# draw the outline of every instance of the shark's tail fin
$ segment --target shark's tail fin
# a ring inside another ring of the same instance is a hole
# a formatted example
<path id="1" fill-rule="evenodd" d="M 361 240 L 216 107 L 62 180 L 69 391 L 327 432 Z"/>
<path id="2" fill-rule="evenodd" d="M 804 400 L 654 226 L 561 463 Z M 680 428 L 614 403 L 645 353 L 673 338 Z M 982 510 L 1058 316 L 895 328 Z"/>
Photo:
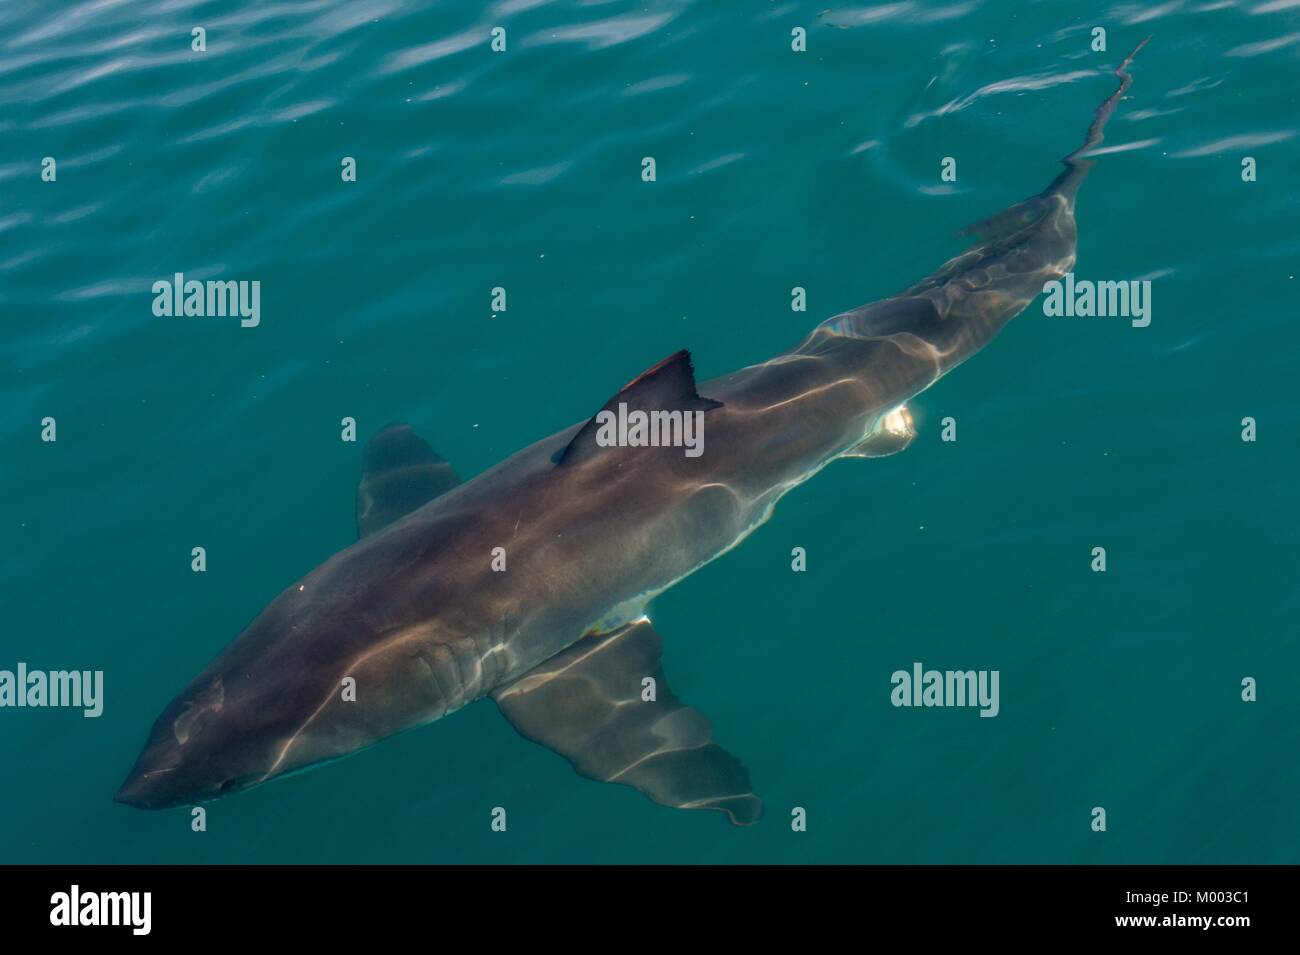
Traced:
<path id="1" fill-rule="evenodd" d="M 1098 106 L 1083 143 L 1060 161 L 1068 168 L 1045 190 L 1045 194 L 1061 194 L 1072 202 L 1079 185 L 1091 167 L 1091 161 L 1082 157 L 1089 151 L 1103 142 L 1105 126 L 1119 102 L 1131 84 L 1132 78 L 1127 69 L 1137 54 L 1151 40 L 1149 36 L 1139 43 L 1124 59 L 1113 72 L 1120 82 L 1112 94 Z"/>
<path id="2" fill-rule="evenodd" d="M 1079 186 L 1091 167 L 1093 161 L 1082 157 L 1102 142 L 1105 125 L 1132 82 L 1127 69 L 1136 55 L 1151 38 L 1147 37 L 1121 62 L 1114 72 L 1120 81 L 1116 89 L 1097 108 L 1082 145 L 1061 160 L 1066 168 L 1045 190 L 994 215 L 961 229 L 957 234 L 961 236 L 976 236 L 983 240 L 994 240 L 1011 235 L 1034 224 L 1056 206 L 1053 196 L 1062 196 L 1072 205 Z"/>

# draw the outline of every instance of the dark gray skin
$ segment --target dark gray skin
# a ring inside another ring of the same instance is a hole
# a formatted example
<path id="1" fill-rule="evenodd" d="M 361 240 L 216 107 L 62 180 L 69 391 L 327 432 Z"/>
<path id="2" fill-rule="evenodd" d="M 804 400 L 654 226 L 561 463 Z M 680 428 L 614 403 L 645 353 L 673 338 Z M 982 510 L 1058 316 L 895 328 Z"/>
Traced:
<path id="1" fill-rule="evenodd" d="M 1127 87 L 1129 56 L 1119 68 L 1120 86 L 1099 108 L 1084 145 L 1064 160 L 1066 169 L 1046 191 L 969 230 L 986 238 L 901 294 L 830 318 L 788 353 L 699 385 L 698 394 L 722 404 L 705 412 L 703 455 L 691 459 L 678 448 L 600 448 L 574 441 L 583 423 L 544 439 L 345 549 L 285 590 L 164 710 L 116 799 L 148 809 L 202 801 L 350 753 L 505 689 L 584 638 L 638 620 L 651 598 L 734 546 L 765 520 L 780 497 L 840 456 L 873 456 L 902 448 L 910 438 L 910 422 L 900 407 L 987 344 L 1051 282 L 1072 269 L 1076 254 L 1075 194 L 1090 165 L 1080 154 L 1100 142 L 1103 126 Z M 640 395 L 654 407 L 691 407 L 689 358 L 679 352 L 616 395 Z M 340 686 L 348 676 L 356 682 L 356 702 L 345 702 Z M 493 548 L 505 548 L 507 571 L 492 570 Z"/>

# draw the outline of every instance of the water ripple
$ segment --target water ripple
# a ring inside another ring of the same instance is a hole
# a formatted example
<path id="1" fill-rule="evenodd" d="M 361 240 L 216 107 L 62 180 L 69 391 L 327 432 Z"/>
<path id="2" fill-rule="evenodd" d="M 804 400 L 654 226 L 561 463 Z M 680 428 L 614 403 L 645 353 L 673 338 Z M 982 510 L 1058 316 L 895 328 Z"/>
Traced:
<path id="1" fill-rule="evenodd" d="M 912 128 L 927 120 L 963 110 L 978 101 L 989 96 L 1011 92 L 1020 92 L 1041 90 L 1087 78 L 1095 77 L 1097 73 L 1091 70 L 1079 70 L 1062 73 L 1045 73 L 1020 76 L 988 84 L 963 97 L 955 99 L 933 111 L 913 115 L 906 120 L 905 126 Z"/>
<path id="2" fill-rule="evenodd" d="M 1156 6 L 1145 5 L 1139 6 L 1122 6 L 1114 9 L 1114 15 L 1125 25 L 1136 25 L 1179 12 L 1184 6 L 1183 0 L 1169 0 L 1169 2 Z"/>
<path id="3" fill-rule="evenodd" d="M 487 30 L 476 28 L 426 44 L 388 55 L 380 72 L 386 73 L 397 72 L 460 53 L 480 44 L 487 45 L 490 39 Z"/>
<path id="4" fill-rule="evenodd" d="M 1082 155 L 1089 158 L 1118 153 L 1133 151 L 1151 147 L 1160 143 L 1162 139 L 1160 137 L 1100 147 L 1090 150 Z"/>
<path id="5" fill-rule="evenodd" d="M 742 152 L 737 152 L 723 155 L 699 165 L 689 171 L 687 175 L 696 175 L 712 171 L 723 167 L 744 159 L 746 154 Z"/>
<path id="6" fill-rule="evenodd" d="M 690 77 L 686 74 L 670 74 L 656 77 L 633 84 L 625 88 L 623 92 L 625 96 L 635 96 L 660 91 L 682 85 L 690 81 Z"/>
<path id="7" fill-rule="evenodd" d="M 1241 134 L 1217 140 L 1174 154 L 1177 158 L 1193 158 L 1218 154 L 1232 150 L 1248 149 L 1289 140 L 1295 136 L 1296 130 L 1288 130 L 1268 133 Z"/>
<path id="8" fill-rule="evenodd" d="M 674 14 L 669 12 L 660 14 L 620 16 L 598 21 L 577 24 L 536 32 L 524 41 L 526 45 L 571 42 L 584 42 L 589 50 L 600 50 L 639 38 L 660 28 L 673 19 Z"/>
<path id="9" fill-rule="evenodd" d="M 540 167 L 505 176 L 499 182 L 504 185 L 542 185 L 560 177 L 572 164 L 566 161 L 552 165 Z"/>
<path id="10" fill-rule="evenodd" d="M 1256 15 L 1280 11 L 1300 7 L 1300 0 L 1271 0 L 1271 2 L 1267 2 L 1252 8 L 1249 12 L 1252 15 Z"/>
<path id="11" fill-rule="evenodd" d="M 1223 55 L 1227 57 L 1253 57 L 1268 54 L 1290 46 L 1300 41 L 1300 31 L 1269 40 L 1241 45 L 1228 50 Z"/>

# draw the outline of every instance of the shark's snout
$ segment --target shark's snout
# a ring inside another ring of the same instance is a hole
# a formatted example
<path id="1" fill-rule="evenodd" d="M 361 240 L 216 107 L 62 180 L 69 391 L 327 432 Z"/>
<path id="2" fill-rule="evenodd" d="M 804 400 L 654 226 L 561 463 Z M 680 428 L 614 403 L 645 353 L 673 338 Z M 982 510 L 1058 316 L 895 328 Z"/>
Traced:
<path id="1" fill-rule="evenodd" d="M 184 745 L 160 746 L 155 743 L 147 746 L 114 796 L 114 801 L 144 809 L 160 809 L 199 803 L 254 785 L 265 777 L 264 773 L 242 771 L 196 749 L 187 752 Z"/>
<path id="2" fill-rule="evenodd" d="M 231 740 L 240 728 L 227 722 L 229 707 L 221 677 L 210 677 L 176 698 L 158 719 L 128 776 L 114 796 L 115 801 L 140 808 L 159 809 L 201 802 L 252 785 L 266 777 L 267 764 L 256 739 Z"/>
<path id="3" fill-rule="evenodd" d="M 133 771 L 114 795 L 114 801 L 139 808 L 150 809 L 159 809 L 177 805 L 179 800 L 175 789 L 165 777 L 151 776 L 147 773 L 138 773 Z"/>
<path id="4" fill-rule="evenodd" d="M 161 738 L 156 734 L 146 745 L 129 774 L 114 796 L 115 801 L 140 808 L 161 809 L 206 800 L 236 788 L 238 777 L 229 777 L 212 757 L 197 746 Z"/>

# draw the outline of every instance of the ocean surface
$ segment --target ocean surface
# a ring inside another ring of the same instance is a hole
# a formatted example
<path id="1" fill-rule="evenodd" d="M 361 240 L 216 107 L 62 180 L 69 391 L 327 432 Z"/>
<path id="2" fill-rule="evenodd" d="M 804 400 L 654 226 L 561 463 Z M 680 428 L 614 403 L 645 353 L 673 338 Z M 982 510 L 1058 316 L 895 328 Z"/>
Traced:
<path id="1" fill-rule="evenodd" d="M 1285 863 L 1300 855 L 1297 320 L 1300 193 L 1300 1 L 1174 0 L 1165 3 L 993 2 L 571 2 L 5 0 L 0 22 L 0 668 L 103 670 L 104 710 L 0 708 L 0 862 L 488 862 Z M 343 760 L 207 804 L 207 832 L 193 833 L 187 808 L 146 812 L 111 801 L 159 712 L 281 589 L 355 539 L 354 498 L 365 439 L 389 421 L 408 421 L 466 477 L 595 412 L 622 383 L 680 347 L 691 349 L 701 381 L 768 358 L 835 313 L 900 291 L 962 248 L 954 230 L 1045 188 L 1115 82 L 1108 71 L 1150 34 L 1078 203 L 1078 278 L 1151 281 L 1151 319 L 1045 317 L 1040 298 L 988 348 L 912 402 L 922 434 L 902 455 L 837 462 L 788 496 L 749 540 L 659 598 L 652 609 L 672 690 L 712 718 L 716 739 L 744 761 L 768 810 L 759 825 L 732 829 L 720 814 L 663 809 L 629 788 L 580 779 L 561 757 L 521 738 L 486 701 Z M 892 673 L 924 667 L 999 671 L 1001 712 L 892 706 Z M 260 281 L 260 321 L 154 315 L 154 282 L 185 278 Z M 791 548 L 806 548 L 807 571 L 791 571 Z M 206 548 L 207 572 L 191 572 L 193 547 Z M 342 418 L 356 419 L 358 441 L 340 440 Z M 507 832 L 489 827 L 496 806 L 508 809 Z M 807 312 L 791 310 L 794 287 L 807 289 Z"/>

